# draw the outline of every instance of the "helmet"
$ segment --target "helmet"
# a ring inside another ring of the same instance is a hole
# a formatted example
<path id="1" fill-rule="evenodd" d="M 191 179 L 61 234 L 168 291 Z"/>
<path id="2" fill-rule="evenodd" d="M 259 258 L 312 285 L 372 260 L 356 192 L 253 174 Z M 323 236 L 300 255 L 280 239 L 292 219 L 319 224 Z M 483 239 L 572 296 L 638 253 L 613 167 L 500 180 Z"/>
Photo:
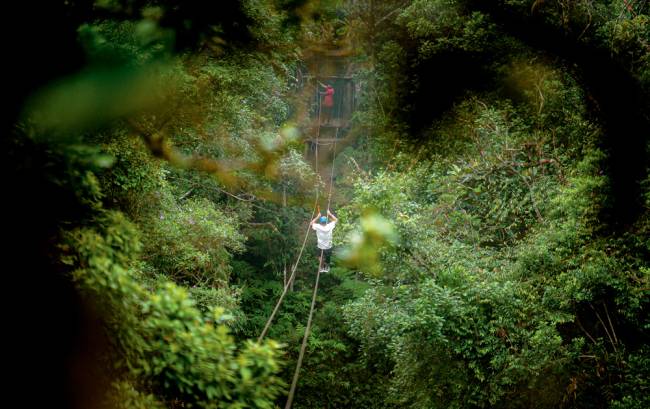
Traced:
<path id="1" fill-rule="evenodd" d="M 319 219 L 320 224 L 321 223 L 325 223 L 327 222 L 327 218 L 325 216 L 321 216 Z"/>

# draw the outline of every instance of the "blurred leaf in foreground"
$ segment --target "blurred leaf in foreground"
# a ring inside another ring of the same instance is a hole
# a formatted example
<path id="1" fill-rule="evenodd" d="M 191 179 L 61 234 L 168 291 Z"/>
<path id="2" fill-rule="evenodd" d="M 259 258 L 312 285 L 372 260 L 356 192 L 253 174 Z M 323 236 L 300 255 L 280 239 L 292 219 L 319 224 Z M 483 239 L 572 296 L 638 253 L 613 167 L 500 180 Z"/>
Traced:
<path id="1" fill-rule="evenodd" d="M 342 250 L 339 255 L 341 259 L 347 267 L 357 268 L 372 275 L 376 276 L 380 274 L 382 270 L 379 258 L 381 248 L 386 245 L 395 245 L 398 241 L 398 237 L 395 231 L 393 224 L 375 211 L 369 210 L 361 216 L 360 223 L 361 230 L 352 233 L 349 239 L 350 246 Z"/>

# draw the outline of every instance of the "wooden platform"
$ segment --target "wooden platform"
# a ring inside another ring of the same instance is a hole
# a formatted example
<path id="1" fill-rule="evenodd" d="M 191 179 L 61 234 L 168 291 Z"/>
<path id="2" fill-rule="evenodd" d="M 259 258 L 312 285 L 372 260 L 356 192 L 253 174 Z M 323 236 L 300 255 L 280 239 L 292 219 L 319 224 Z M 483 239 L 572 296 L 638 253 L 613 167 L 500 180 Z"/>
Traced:
<path id="1" fill-rule="evenodd" d="M 341 118 L 334 118 L 328 123 L 321 123 L 321 128 L 345 128 L 349 127 L 350 123 L 351 122 L 347 119 Z M 309 126 L 310 129 L 314 129 L 318 127 L 318 122 L 317 118 L 313 120 Z"/>
<path id="2" fill-rule="evenodd" d="M 319 137 L 318 142 L 322 144 L 325 143 L 332 143 L 336 141 L 338 142 L 342 140 L 344 138 L 320 138 Z M 304 139 L 304 142 L 307 142 L 316 143 L 316 139 L 314 138 L 310 138 L 308 139 Z"/>

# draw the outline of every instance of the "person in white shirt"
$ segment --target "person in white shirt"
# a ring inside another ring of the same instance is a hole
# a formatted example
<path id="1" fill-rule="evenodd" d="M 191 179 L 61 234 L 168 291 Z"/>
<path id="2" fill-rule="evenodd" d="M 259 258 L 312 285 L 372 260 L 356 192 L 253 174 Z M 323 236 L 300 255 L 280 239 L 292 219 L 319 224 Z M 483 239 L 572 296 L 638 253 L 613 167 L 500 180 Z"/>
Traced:
<path id="1" fill-rule="evenodd" d="M 318 256 L 320 256 L 322 250 L 323 259 L 320 268 L 320 272 L 328 272 L 329 268 L 332 250 L 332 233 L 338 220 L 328 209 L 327 214 L 332 220 L 328 223 L 328 217 L 324 216 L 320 216 L 320 210 L 317 215 L 311 222 L 311 228 L 316 231 L 317 239 Z"/>

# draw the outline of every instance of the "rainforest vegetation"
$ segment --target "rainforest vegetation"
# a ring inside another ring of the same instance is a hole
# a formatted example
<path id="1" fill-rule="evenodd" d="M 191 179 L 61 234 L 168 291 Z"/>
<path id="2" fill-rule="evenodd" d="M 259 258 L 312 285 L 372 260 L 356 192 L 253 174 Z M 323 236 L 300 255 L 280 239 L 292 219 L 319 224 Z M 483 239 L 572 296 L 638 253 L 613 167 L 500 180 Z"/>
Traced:
<path id="1" fill-rule="evenodd" d="M 102 408 L 284 408 L 296 372 L 295 408 L 587 408 L 650 409 L 650 4 L 645 0 L 27 0 L 3 6 L 5 116 L 2 123 L 4 243 L 4 327 L 7 393 L 23 407 Z M 337 215 L 331 270 L 320 274 L 316 238 L 309 225 L 317 206 Z M 321 83 L 334 77 L 337 104 L 347 95 L 347 117 L 321 128 Z M 296 369 L 306 328 L 309 332 L 300 371 Z M 259 336 L 277 304 L 278 309 L 263 338 Z M 313 320 L 308 323 L 317 276 Z"/>

